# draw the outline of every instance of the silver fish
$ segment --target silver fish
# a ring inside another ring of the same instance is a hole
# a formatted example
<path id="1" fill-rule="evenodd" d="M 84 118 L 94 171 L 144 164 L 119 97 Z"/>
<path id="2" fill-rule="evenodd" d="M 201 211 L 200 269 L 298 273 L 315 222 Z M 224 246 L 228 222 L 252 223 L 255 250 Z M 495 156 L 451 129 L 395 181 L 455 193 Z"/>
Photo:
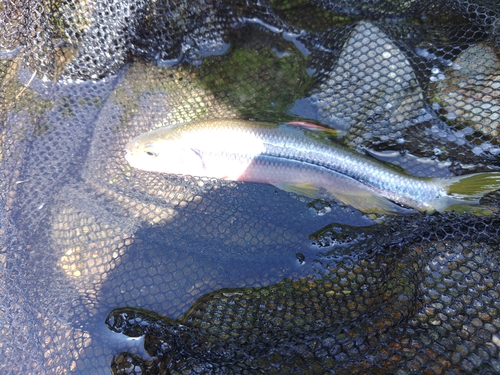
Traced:
<path id="1" fill-rule="evenodd" d="M 411 209 L 430 212 L 441 211 L 473 212 L 479 214 L 492 213 L 478 203 L 483 194 L 500 189 L 500 172 L 481 173 L 449 178 L 426 178 L 414 177 L 370 157 L 358 153 L 344 146 L 329 140 L 323 135 L 333 131 L 317 125 L 298 122 L 277 125 L 273 124 L 232 119 L 195 121 L 194 122 L 161 128 L 138 136 L 127 144 L 125 158 L 132 167 L 146 171 L 217 178 L 226 180 L 258 182 L 272 184 L 283 190 L 290 191 L 310 197 L 316 197 L 325 192 L 344 203 L 352 206 L 363 212 L 401 214 L 415 212 Z"/>

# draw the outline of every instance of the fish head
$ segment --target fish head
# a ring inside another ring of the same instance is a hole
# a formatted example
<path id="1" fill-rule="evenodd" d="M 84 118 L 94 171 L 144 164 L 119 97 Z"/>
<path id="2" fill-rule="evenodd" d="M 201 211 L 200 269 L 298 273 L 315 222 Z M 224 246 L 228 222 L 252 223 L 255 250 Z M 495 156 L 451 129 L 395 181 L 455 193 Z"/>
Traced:
<path id="1" fill-rule="evenodd" d="M 204 176 L 204 164 L 203 160 L 198 152 L 180 139 L 165 139 L 153 141 L 139 137 L 127 143 L 125 150 L 126 150 L 125 158 L 131 167 L 145 171 L 200 176 Z"/>

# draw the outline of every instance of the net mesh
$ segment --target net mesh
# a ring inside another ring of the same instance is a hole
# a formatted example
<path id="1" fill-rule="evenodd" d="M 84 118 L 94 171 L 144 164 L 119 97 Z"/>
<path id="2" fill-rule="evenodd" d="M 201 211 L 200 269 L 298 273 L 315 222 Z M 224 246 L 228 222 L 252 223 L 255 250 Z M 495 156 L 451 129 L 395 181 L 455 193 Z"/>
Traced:
<path id="1" fill-rule="evenodd" d="M 156 127 L 202 119 L 235 118 L 275 122 L 293 120 L 310 121 L 341 130 L 341 143 L 407 170 L 413 175 L 438 177 L 499 170 L 500 61 L 498 56 L 500 7 L 496 1 L 310 1 L 120 0 L 78 1 L 6 0 L 0 4 L 0 350 L 1 374 L 84 374 L 247 373 L 286 374 L 363 373 L 500 374 L 499 193 L 491 193 L 481 200 L 494 214 L 481 216 L 436 213 L 378 219 L 332 201 L 315 201 L 265 185 L 161 174 L 131 169 L 123 157 L 127 141 Z"/>

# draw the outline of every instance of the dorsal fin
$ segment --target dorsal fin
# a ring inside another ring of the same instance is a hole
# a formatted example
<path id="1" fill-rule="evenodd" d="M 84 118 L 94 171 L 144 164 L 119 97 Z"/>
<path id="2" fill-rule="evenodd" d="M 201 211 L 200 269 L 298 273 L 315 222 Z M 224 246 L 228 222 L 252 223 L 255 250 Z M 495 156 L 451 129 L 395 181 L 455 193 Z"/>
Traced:
<path id="1" fill-rule="evenodd" d="M 331 128 L 326 127 L 316 124 L 303 121 L 290 121 L 292 122 L 287 122 L 283 124 L 285 125 L 293 126 L 295 127 L 302 128 L 302 129 L 314 132 L 323 132 L 327 133 L 336 138 L 342 136 L 344 132 L 342 131 Z"/>

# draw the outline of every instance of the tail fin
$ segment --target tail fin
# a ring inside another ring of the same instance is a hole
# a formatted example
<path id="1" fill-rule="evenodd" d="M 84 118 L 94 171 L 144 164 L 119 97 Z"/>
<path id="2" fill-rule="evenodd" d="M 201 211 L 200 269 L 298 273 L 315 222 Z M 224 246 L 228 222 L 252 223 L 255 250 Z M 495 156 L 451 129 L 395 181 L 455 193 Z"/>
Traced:
<path id="1" fill-rule="evenodd" d="M 458 213 L 462 213 L 469 212 L 478 215 L 491 215 L 493 212 L 486 207 L 480 205 L 480 199 L 486 194 L 500 189 L 500 172 L 487 172 L 449 178 L 436 179 L 443 188 L 447 195 L 438 199 L 435 203 L 434 208 L 439 211 L 454 211 Z"/>

